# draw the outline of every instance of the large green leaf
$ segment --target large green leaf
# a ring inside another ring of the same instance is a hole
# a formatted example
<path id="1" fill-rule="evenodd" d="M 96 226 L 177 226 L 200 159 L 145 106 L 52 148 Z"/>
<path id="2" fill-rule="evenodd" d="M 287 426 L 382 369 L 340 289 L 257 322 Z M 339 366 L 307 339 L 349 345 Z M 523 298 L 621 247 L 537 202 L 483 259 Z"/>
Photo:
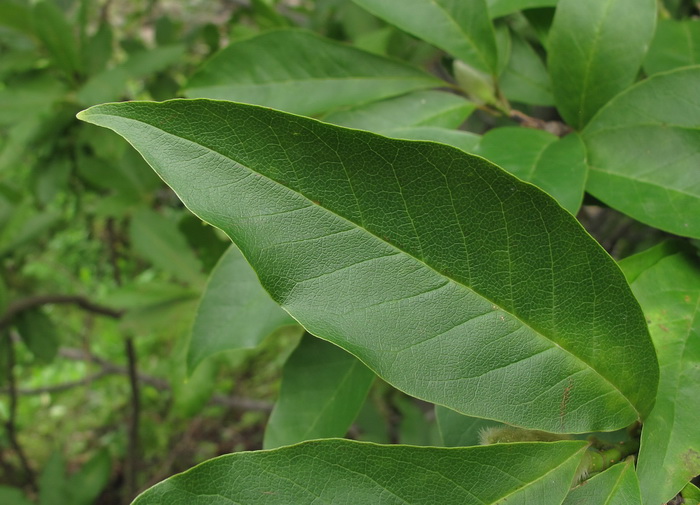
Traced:
<path id="1" fill-rule="evenodd" d="M 654 32 L 656 16 L 656 0 L 559 0 L 548 41 L 549 53 L 549 68 L 557 107 L 564 120 L 574 128 L 581 129 L 603 105 L 634 82 Z"/>
<path id="2" fill-rule="evenodd" d="M 319 438 L 343 437 L 363 405 L 375 375 L 356 358 L 334 345 L 305 333 L 296 350 L 292 353 L 284 367 L 280 395 L 265 430 L 264 448 L 268 449 Z"/>
<path id="3" fill-rule="evenodd" d="M 269 295 L 262 287 L 254 271 L 240 252 L 235 246 L 231 246 L 220 259 L 210 276 L 206 290 L 201 299 L 194 324 L 187 359 L 188 367 L 191 371 L 206 358 L 221 351 L 256 347 L 266 337 L 282 326 L 295 324 L 294 320 L 271 299 Z"/>
<path id="4" fill-rule="evenodd" d="M 583 132 L 583 137 L 588 149 L 590 170 L 587 190 L 600 200 L 642 222 L 675 234 L 700 238 L 700 131 L 700 95 L 697 91 L 700 80 L 700 65 L 653 76 L 631 88 L 614 99 L 595 117 Z"/>
<path id="5" fill-rule="evenodd" d="M 551 444 L 508 444 L 470 448 L 443 448 L 384 445 L 333 439 L 305 443 L 271 451 L 241 452 L 210 460 L 182 474 L 174 476 L 146 491 L 135 500 L 134 505 L 153 505 L 183 503 L 190 505 L 267 504 L 315 504 L 352 505 L 370 503 L 390 505 L 494 505 L 505 500 L 510 504 L 559 505 L 565 496 L 585 447 L 584 442 L 563 442 Z"/>
<path id="6" fill-rule="evenodd" d="M 657 404 L 644 424 L 637 470 L 639 475 L 644 503 L 650 505 L 664 503 L 674 497 L 689 480 L 700 473 L 700 434 L 697 417 L 700 407 L 697 386 L 700 382 L 700 268 L 695 261 L 679 253 L 661 260 L 639 275 L 632 285 L 633 291 L 639 300 L 649 321 L 650 332 L 658 354 L 661 371 Z"/>
<path id="7" fill-rule="evenodd" d="M 208 61 L 198 70 L 185 87 L 186 96 L 240 101 L 263 105 L 301 114 L 311 115 L 341 107 L 366 103 L 416 90 L 445 85 L 441 81 L 414 67 L 326 39 L 309 32 L 297 30 L 277 30 L 231 44 Z"/>
<path id="8" fill-rule="evenodd" d="M 429 126 L 447 128 L 458 128 L 475 109 L 475 104 L 464 99 L 454 94 L 431 90 L 419 91 L 373 103 L 335 112 L 323 118 L 324 121 L 348 127 L 380 132 L 395 128 L 418 126 Z"/>
<path id="9" fill-rule="evenodd" d="M 229 102 L 175 100 L 171 102 L 106 104 L 81 112 L 81 119 L 114 129 L 130 141 L 195 214 L 225 231 L 238 245 L 273 298 L 313 334 L 332 341 L 358 357 L 383 378 L 412 395 L 473 415 L 551 431 L 579 432 L 617 429 L 647 414 L 653 405 L 658 375 L 656 359 L 641 311 L 617 266 L 571 215 L 543 192 L 480 158 L 442 144 L 390 139 L 367 132 L 346 129 L 260 107 Z"/>
<path id="10" fill-rule="evenodd" d="M 670 70 L 680 67 L 700 64 L 700 21 L 696 19 L 683 20 L 685 21 L 661 20 L 658 25 L 651 46 L 644 62 L 644 69 L 647 74 L 653 74 Z"/>
<path id="11" fill-rule="evenodd" d="M 576 214 L 582 202 L 587 173 L 585 146 L 578 135 L 573 133 L 561 139 L 545 131 L 513 127 L 504 127 L 490 130 L 483 137 L 473 152 L 482 156 L 497 164 L 523 180 L 533 183 L 551 195 L 572 214 Z"/>
<path id="12" fill-rule="evenodd" d="M 358 4 L 372 13 L 407 32 L 412 34 L 442 49 L 480 71 L 495 75 L 497 66 L 497 51 L 494 30 L 485 0 L 353 0 Z"/>
<path id="13" fill-rule="evenodd" d="M 487 0 L 490 15 L 493 18 L 504 16 L 521 10 L 534 8 L 555 6 L 558 2 L 558 0 Z"/>
<path id="14" fill-rule="evenodd" d="M 616 465 L 584 482 L 572 490 L 564 501 L 562 505 L 642 505 L 638 479 L 634 467 L 634 462 L 630 460 Z"/>
<path id="15" fill-rule="evenodd" d="M 550 77 L 542 60 L 529 43 L 517 34 L 513 33 L 511 37 L 511 46 L 510 57 L 504 70 L 499 79 L 501 90 L 509 100 L 531 104 L 548 106 L 555 104 L 551 89 Z"/>

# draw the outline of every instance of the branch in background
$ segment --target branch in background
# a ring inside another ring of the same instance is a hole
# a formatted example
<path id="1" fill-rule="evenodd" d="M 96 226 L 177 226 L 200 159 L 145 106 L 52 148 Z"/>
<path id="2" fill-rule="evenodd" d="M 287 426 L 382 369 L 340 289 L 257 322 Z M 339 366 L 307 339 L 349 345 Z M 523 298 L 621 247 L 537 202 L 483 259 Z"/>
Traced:
<path id="1" fill-rule="evenodd" d="M 39 295 L 18 300 L 10 304 L 3 315 L 0 318 L 0 330 L 4 329 L 12 323 L 13 319 L 23 312 L 29 310 L 45 305 L 54 304 L 74 305 L 85 311 L 117 319 L 123 315 L 123 312 L 115 309 L 94 303 L 85 297 L 77 295 Z"/>
<path id="2" fill-rule="evenodd" d="M 14 371 L 15 361 L 14 344 L 7 333 L 0 337 L 8 339 L 8 343 L 7 350 L 8 354 L 7 359 L 8 361 L 7 372 L 9 403 L 9 411 L 5 426 L 10 445 L 16 454 L 19 460 L 28 482 L 33 490 L 37 491 L 36 475 L 30 465 L 22 447 L 19 442 L 17 435 L 16 422 L 18 395 Z"/>
<path id="3" fill-rule="evenodd" d="M 543 130 L 560 137 L 564 136 L 572 131 L 571 127 L 560 121 L 548 121 L 530 116 L 520 111 L 512 109 L 509 114 L 509 117 L 524 127 Z"/>
<path id="4" fill-rule="evenodd" d="M 111 375 L 129 375 L 128 367 L 110 362 L 100 357 L 80 349 L 68 348 L 61 348 L 58 354 L 65 358 L 77 361 L 85 361 L 93 363 L 99 366 L 101 370 L 82 379 L 39 388 L 16 388 L 16 394 L 21 395 L 37 395 L 47 393 L 56 393 L 66 391 L 77 387 L 88 386 L 95 381 Z M 242 397 L 230 396 L 216 393 L 210 400 L 209 404 L 246 411 L 257 411 L 268 412 L 272 410 L 273 404 L 269 402 Z M 170 385 L 166 380 L 141 373 L 138 373 L 138 380 L 141 384 L 148 385 L 159 391 L 170 391 Z M 8 388 L 0 389 L 0 394 L 9 392 Z"/>

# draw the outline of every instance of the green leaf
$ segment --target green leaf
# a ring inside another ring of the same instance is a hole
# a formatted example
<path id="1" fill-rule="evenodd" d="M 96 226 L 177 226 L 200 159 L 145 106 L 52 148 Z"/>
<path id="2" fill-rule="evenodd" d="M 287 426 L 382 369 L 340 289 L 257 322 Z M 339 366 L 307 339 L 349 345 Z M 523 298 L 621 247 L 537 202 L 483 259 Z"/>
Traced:
<path id="1" fill-rule="evenodd" d="M 3 277 L 3 275 L 0 275 L 0 315 L 4 314 L 9 304 L 10 298 L 9 292 L 7 286 Z"/>
<path id="2" fill-rule="evenodd" d="M 669 19 L 659 21 L 654 38 L 643 65 L 645 71 L 648 75 L 675 69 L 680 67 L 700 64 L 700 21 L 693 19 L 678 21 Z"/>
<path id="3" fill-rule="evenodd" d="M 548 64 L 557 108 L 568 124 L 577 129 L 581 129 L 603 105 L 634 82 L 654 32 L 656 17 L 656 0 L 559 0 L 548 41 Z"/>
<path id="4" fill-rule="evenodd" d="M 33 355 L 42 362 L 49 363 L 55 358 L 59 346 L 58 333 L 56 328 L 49 316 L 42 309 L 32 309 L 20 313 L 15 320 L 15 324 L 22 340 Z"/>
<path id="5" fill-rule="evenodd" d="M 51 0 L 40 0 L 34 6 L 32 14 L 34 29 L 57 66 L 73 78 L 73 73 L 82 71 L 82 65 L 76 40 L 74 36 L 72 27 L 59 7 Z"/>
<path id="6" fill-rule="evenodd" d="M 33 501 L 29 500 L 21 489 L 7 486 L 3 485 L 0 485 L 0 503 L 3 503 L 15 505 L 36 505 Z"/>
<path id="7" fill-rule="evenodd" d="M 678 235 L 700 238 L 700 145 L 700 94 L 696 93 L 700 76 L 700 65 L 653 76 L 631 88 L 614 99 L 595 117 L 583 132 L 583 138 L 588 150 L 589 176 L 587 190 L 608 205 L 644 223 Z"/>
<path id="8" fill-rule="evenodd" d="M 657 403 L 644 424 L 637 468 L 645 504 L 653 505 L 666 502 L 674 497 L 690 479 L 700 474 L 700 433 L 697 428 L 697 414 L 700 410 L 700 399 L 697 393 L 697 386 L 700 382 L 700 269 L 695 261 L 679 253 L 662 259 L 638 276 L 632 285 L 633 291 L 639 300 L 649 322 L 649 328 L 657 351 L 661 371 Z"/>
<path id="9" fill-rule="evenodd" d="M 298 30 L 276 30 L 229 45 L 204 64 L 189 81 L 185 89 L 186 96 L 242 101 L 308 115 L 315 114 L 341 107 L 366 103 L 402 94 L 410 91 L 445 85 L 441 81 L 414 67 L 323 38 L 310 32 Z"/>
<path id="10" fill-rule="evenodd" d="M 294 320 L 271 299 L 269 295 L 262 287 L 254 271 L 240 252 L 235 246 L 230 246 L 226 253 L 222 256 L 210 276 L 207 287 L 201 299 L 194 324 L 187 357 L 188 369 L 192 372 L 205 358 L 222 351 L 256 347 L 266 337 L 282 326 L 295 324 Z"/>
<path id="11" fill-rule="evenodd" d="M 552 94 L 550 77 L 543 62 L 533 48 L 519 34 L 513 33 L 511 37 L 511 47 L 510 58 L 505 69 L 499 79 L 501 90 L 509 100 L 530 104 L 548 106 L 554 105 L 554 98 Z"/>
<path id="12" fill-rule="evenodd" d="M 686 504 L 696 505 L 700 505 L 700 489 L 691 482 L 690 482 L 682 489 L 682 496 L 684 499 Z"/>
<path id="13" fill-rule="evenodd" d="M 437 91 L 419 91 L 373 103 L 335 112 L 323 117 L 324 121 L 347 127 L 379 132 L 402 127 L 424 126 L 445 128 L 450 129 L 459 127 L 474 110 L 476 105 L 454 94 Z"/>
<path id="14" fill-rule="evenodd" d="M 556 6 L 559 0 L 487 0 L 490 16 L 493 18 L 501 17 L 522 10 L 534 8 Z"/>
<path id="15" fill-rule="evenodd" d="M 446 447 L 456 447 L 475 446 L 481 444 L 480 435 L 482 431 L 488 428 L 496 426 L 502 426 L 501 424 L 487 419 L 465 416 L 445 407 L 437 406 L 435 408 L 436 417 L 443 443 Z"/>
<path id="16" fill-rule="evenodd" d="M 353 0 L 359 5 L 375 15 L 411 34 L 416 36 L 442 49 L 480 71 L 495 75 L 497 66 L 497 51 L 494 31 L 485 0 Z"/>
<path id="17" fill-rule="evenodd" d="M 396 394 L 391 401 L 392 405 L 395 410 L 399 420 L 397 428 L 398 442 L 401 444 L 423 446 L 439 446 L 441 443 L 441 438 L 438 426 L 433 416 L 433 409 L 418 400 L 402 394 Z"/>
<path id="18" fill-rule="evenodd" d="M 658 369 L 643 315 L 618 267 L 572 216 L 546 194 L 482 159 L 445 145 L 391 139 L 358 130 L 350 130 L 256 106 L 204 100 L 108 104 L 82 111 L 81 119 L 113 129 L 130 141 L 195 214 L 225 231 L 240 248 L 273 298 L 311 332 L 351 352 L 387 381 L 411 395 L 473 415 L 549 431 L 577 432 L 618 429 L 649 413 L 656 392 Z"/>
<path id="19" fill-rule="evenodd" d="M 53 104 L 64 96 L 66 88 L 60 81 L 47 75 L 42 75 L 27 81 L 23 81 L 16 85 L 9 87 L 0 90 L 0 126 L 10 126 L 19 122 L 31 115 L 40 116 L 49 112 Z"/>
<path id="20" fill-rule="evenodd" d="M 71 491 L 71 495 L 68 501 L 73 505 L 92 505 L 109 482 L 112 464 L 110 454 L 105 448 L 99 451 L 76 472 L 67 479 L 68 487 Z"/>
<path id="21" fill-rule="evenodd" d="M 78 91 L 77 96 L 79 103 L 87 106 L 97 103 L 117 100 L 126 94 L 129 79 L 139 79 L 149 76 L 166 69 L 182 60 L 185 52 L 185 45 L 177 45 L 164 46 L 138 52 L 129 56 L 128 60 L 112 68 L 103 71 L 95 75 Z"/>
<path id="22" fill-rule="evenodd" d="M 551 195 L 572 214 L 576 214 L 582 202 L 587 173 L 585 146 L 578 135 L 573 133 L 561 139 L 545 131 L 514 127 L 494 128 L 486 133 L 473 151 L 502 167 L 521 179 L 533 183 Z"/>
<path id="23" fill-rule="evenodd" d="M 642 505 L 638 479 L 634 467 L 634 461 L 631 459 L 625 462 L 614 465 L 610 468 L 586 481 L 572 490 L 561 505 Z"/>
<path id="24" fill-rule="evenodd" d="M 132 217 L 130 227 L 130 234 L 133 248 L 141 256 L 159 268 L 169 273 L 179 280 L 198 286 L 203 284 L 203 277 L 199 260 L 192 252 L 175 222 L 147 208 L 139 208 Z"/>
<path id="25" fill-rule="evenodd" d="M 473 152 L 475 147 L 479 142 L 482 137 L 474 133 L 458 130 L 452 130 L 444 128 L 422 126 L 424 127 L 414 127 L 394 128 L 380 132 L 389 137 L 408 140 L 425 140 L 437 142 L 449 145 L 457 148 L 469 153 Z"/>
<path id="26" fill-rule="evenodd" d="M 657 263 L 664 258 L 680 251 L 682 247 L 682 243 L 678 240 L 666 240 L 637 254 L 625 258 L 619 263 L 626 278 L 628 283 L 631 284 L 645 271 L 651 268 Z"/>
<path id="27" fill-rule="evenodd" d="M 59 451 L 54 451 L 43 469 L 39 478 L 39 501 L 40 505 L 63 505 L 69 497 L 70 489 L 66 480 L 66 475 L 65 460 Z"/>
<path id="28" fill-rule="evenodd" d="M 339 437 L 344 436 L 363 405 L 375 375 L 356 358 L 334 345 L 305 333 L 296 350 L 292 353 L 284 367 L 280 394 L 265 431 L 264 448 L 269 449 L 313 439 Z"/>
<path id="29" fill-rule="evenodd" d="M 368 503 L 399 504 L 484 505 L 500 503 L 505 499 L 510 503 L 536 503 L 540 505 L 558 505 L 565 496 L 585 447 L 584 442 L 563 442 L 551 444 L 504 444 L 495 446 L 468 448 L 444 448 L 380 445 L 343 440 L 320 440 L 270 451 L 240 452 L 210 460 L 182 474 L 174 476 L 146 491 L 135 500 L 134 505 L 154 505 L 180 502 L 192 505 L 207 505 L 235 503 L 256 504 L 332 504 L 336 505 Z"/>
<path id="30" fill-rule="evenodd" d="M 24 4 L 9 0 L 0 1 L 0 25 L 6 26 L 29 34 L 33 34 L 33 28 L 31 8 Z M 2 57 L 6 57 L 5 53 Z"/>

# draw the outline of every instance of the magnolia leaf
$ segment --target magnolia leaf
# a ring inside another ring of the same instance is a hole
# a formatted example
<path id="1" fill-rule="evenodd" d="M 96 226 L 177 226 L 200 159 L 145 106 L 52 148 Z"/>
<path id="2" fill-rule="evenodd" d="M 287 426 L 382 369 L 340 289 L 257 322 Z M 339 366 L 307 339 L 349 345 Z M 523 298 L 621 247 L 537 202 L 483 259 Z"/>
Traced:
<path id="1" fill-rule="evenodd" d="M 700 95 L 697 90 L 700 79 L 700 65 L 656 75 L 632 87 L 612 100 L 587 126 L 582 135 L 588 151 L 589 176 L 587 190 L 608 205 L 644 223 L 678 235 L 700 238 L 700 131 Z"/>
<path id="2" fill-rule="evenodd" d="M 381 445 L 345 440 L 331 439 L 313 441 L 269 451 L 241 452 L 224 456 L 205 462 L 182 474 L 169 478 L 140 495 L 132 505 L 158 505 L 166 503 L 186 503 L 190 505 L 261 504 L 312 504 L 354 505 L 363 503 L 380 503 L 390 505 L 495 505 L 504 501 L 515 504 L 559 505 L 566 494 L 586 446 L 585 442 L 532 443 L 508 444 L 469 448 L 443 448 L 396 445 Z"/>
<path id="3" fill-rule="evenodd" d="M 642 505 L 638 479 L 634 467 L 634 463 L 631 459 L 622 463 L 614 465 L 610 468 L 586 481 L 572 490 L 561 505 Z"/>
<path id="4" fill-rule="evenodd" d="M 581 129 L 605 103 L 632 84 L 636 78 L 654 32 L 656 17 L 656 0 L 559 0 L 548 40 L 548 65 L 557 108 L 568 124 L 577 129 Z"/>
<path id="5" fill-rule="evenodd" d="M 188 368 L 191 372 L 207 357 L 222 351 L 256 347 L 266 337 L 282 326 L 297 324 L 294 320 L 271 299 L 269 295 L 262 287 L 254 271 L 240 252 L 235 246 L 230 246 L 226 253 L 222 256 L 210 276 L 207 287 L 201 299 L 192 331 L 187 360 Z"/>
<path id="6" fill-rule="evenodd" d="M 700 399 L 697 393 L 697 386 L 700 382 L 700 268 L 694 260 L 680 253 L 659 260 L 638 276 L 632 285 L 633 291 L 639 300 L 649 321 L 650 332 L 657 350 L 661 373 L 657 403 L 643 426 L 637 469 L 645 505 L 653 505 L 669 501 L 681 490 L 688 481 L 700 473 L 700 433 L 697 426 L 697 414 L 700 410 Z"/>
<path id="7" fill-rule="evenodd" d="M 428 42 L 458 58 L 479 71 L 495 75 L 497 67 L 497 51 L 494 30 L 485 0 L 353 0 L 359 5 L 375 15 L 411 34 Z"/>
<path id="8" fill-rule="evenodd" d="M 692 18 L 684 21 L 669 20 L 661 20 L 658 25 L 650 48 L 643 65 L 645 72 L 649 75 L 682 67 L 700 64 L 700 21 Z"/>
<path id="9" fill-rule="evenodd" d="M 554 105 L 554 99 L 552 94 L 550 77 L 542 60 L 529 43 L 524 40 L 521 36 L 513 33 L 511 37 L 511 46 L 510 57 L 504 70 L 499 79 L 501 90 L 509 100 L 530 104 L 547 106 Z"/>
<path id="10" fill-rule="evenodd" d="M 359 358 L 385 380 L 409 394 L 468 414 L 546 431 L 571 432 L 614 430 L 646 416 L 653 405 L 659 373 L 643 315 L 617 265 L 568 212 L 543 192 L 481 158 L 442 144 L 391 139 L 363 131 L 346 129 L 257 106 L 206 100 L 176 100 L 162 103 L 136 102 L 96 106 L 80 114 L 81 119 L 111 128 L 126 137 L 195 214 L 225 231 L 237 244 L 271 296 L 311 333 L 338 345 Z"/>
<path id="11" fill-rule="evenodd" d="M 351 47 L 302 30 L 283 29 L 265 33 L 251 38 L 233 43 L 210 59 L 194 74 L 185 87 L 186 96 L 240 101 L 268 106 L 301 114 L 311 115 L 342 107 L 366 103 L 416 90 L 441 86 L 445 83 L 412 66 Z"/>
<path id="12" fill-rule="evenodd" d="M 345 436 L 351 424 L 364 404 L 367 394 L 375 376 L 367 367 L 354 357 L 336 346 L 306 333 L 296 350 L 291 355 L 284 366 L 280 395 L 265 430 L 264 448 L 269 449 L 313 439 L 339 437 Z"/>

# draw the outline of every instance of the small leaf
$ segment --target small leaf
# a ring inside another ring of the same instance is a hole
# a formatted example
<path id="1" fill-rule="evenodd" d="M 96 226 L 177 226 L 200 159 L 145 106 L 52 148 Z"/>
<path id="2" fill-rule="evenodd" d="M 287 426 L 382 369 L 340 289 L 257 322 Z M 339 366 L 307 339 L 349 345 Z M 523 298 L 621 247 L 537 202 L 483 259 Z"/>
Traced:
<path id="1" fill-rule="evenodd" d="M 633 291 L 639 300 L 647 317 L 652 338 L 656 347 L 661 371 L 657 403 L 652 412 L 644 423 L 637 469 L 645 505 L 653 505 L 670 501 L 688 481 L 700 473 L 700 432 L 697 428 L 697 414 L 700 410 L 700 398 L 697 393 L 697 386 L 700 382 L 700 269 L 694 260 L 679 253 L 662 259 L 638 276 L 632 285 Z"/>
<path id="2" fill-rule="evenodd" d="M 634 467 L 634 463 L 631 459 L 625 462 L 614 465 L 610 468 L 586 481 L 572 490 L 561 505 L 642 505 L 638 479 Z"/>
<path id="3" fill-rule="evenodd" d="M 366 132 L 346 129 L 265 108 L 222 101 L 176 100 L 162 103 L 122 103 L 97 106 L 81 113 L 81 118 L 114 129 L 126 137 L 197 215 L 224 230 L 239 246 L 272 297 L 311 332 L 355 354 L 376 373 L 409 394 L 468 414 L 546 431 L 579 432 L 618 429 L 649 413 L 653 404 L 659 371 L 643 315 L 616 264 L 569 214 L 541 190 L 510 175 L 484 159 L 441 144 L 390 139 Z"/>
<path id="4" fill-rule="evenodd" d="M 315 114 L 341 107 L 366 103 L 402 94 L 410 91 L 445 85 L 441 81 L 414 67 L 323 38 L 310 32 L 287 29 L 270 32 L 231 44 L 209 60 L 198 70 L 185 87 L 187 97 L 201 97 L 248 102 L 307 115 Z"/>
<path id="5" fill-rule="evenodd" d="M 207 357 L 222 351 L 255 347 L 266 337 L 282 326 L 296 324 L 294 320 L 273 301 L 261 285 L 254 271 L 240 252 L 235 246 L 230 246 L 226 253 L 222 256 L 210 276 L 207 287 L 201 299 L 194 324 L 187 358 L 188 368 L 191 372 Z"/>
<path id="6" fill-rule="evenodd" d="M 470 132 L 459 130 L 452 130 L 443 128 L 422 126 L 424 127 L 409 127 L 389 129 L 381 132 L 384 135 L 398 139 L 413 140 L 425 140 L 437 142 L 453 146 L 466 152 L 471 153 L 479 142 L 482 136 Z"/>
<path id="7" fill-rule="evenodd" d="M 658 262 L 666 257 L 679 252 L 682 248 L 682 244 L 680 240 L 667 240 L 634 255 L 624 258 L 620 263 L 628 283 L 631 284 L 645 271 L 651 268 Z"/>
<path id="8" fill-rule="evenodd" d="M 306 333 L 296 349 L 284 365 L 280 395 L 265 430 L 264 448 L 269 449 L 313 439 L 337 437 L 344 437 L 362 406 L 375 376 L 362 362 L 338 347 Z"/>
<path id="9" fill-rule="evenodd" d="M 41 505 L 64 505 L 70 496 L 70 489 L 66 477 L 65 461 L 61 453 L 57 451 L 53 453 L 43 469 L 39 478 L 39 496 Z"/>
<path id="10" fill-rule="evenodd" d="M 458 413 L 445 407 L 437 406 L 435 408 L 436 417 L 443 443 L 446 447 L 456 447 L 475 446 L 481 443 L 480 436 L 483 430 L 497 426 L 502 426 L 502 424 L 490 420 L 467 416 Z"/>
<path id="11" fill-rule="evenodd" d="M 72 491 L 69 501 L 73 505 L 90 505 L 94 504 L 96 500 L 109 482 L 112 464 L 110 454 L 106 449 L 102 449 L 95 454 L 90 460 L 83 464 L 81 468 L 67 479 L 68 488 Z"/>
<path id="12" fill-rule="evenodd" d="M 700 489 L 691 482 L 690 482 L 682 489 L 682 496 L 686 504 L 693 505 L 700 505 Z"/>
<path id="13" fill-rule="evenodd" d="M 474 110 L 476 105 L 454 94 L 439 91 L 419 91 L 373 103 L 335 112 L 323 118 L 324 121 L 348 127 L 379 132 L 397 128 L 419 126 L 438 127 L 451 129 L 459 127 Z"/>
<path id="14" fill-rule="evenodd" d="M 700 21 L 696 19 L 691 19 L 680 21 L 670 20 L 660 20 L 655 35 L 644 62 L 644 70 L 649 75 L 682 67 L 700 64 Z"/>
<path id="15" fill-rule="evenodd" d="M 210 460 L 184 473 L 170 478 L 146 491 L 135 500 L 134 505 L 155 505 L 180 502 L 192 505 L 208 505 L 228 503 L 261 504 L 315 504 L 354 505 L 364 503 L 378 503 L 412 505 L 495 505 L 505 499 L 513 503 L 536 503 L 540 505 L 559 505 L 566 494 L 586 444 L 581 442 L 507 444 L 470 448 L 442 448 L 393 445 L 389 446 L 335 439 L 314 441 L 270 451 L 240 452 Z"/>
<path id="16" fill-rule="evenodd" d="M 587 173 L 585 146 L 578 135 L 573 133 L 561 139 L 545 131 L 513 127 L 494 128 L 485 134 L 473 152 L 486 158 L 502 167 L 521 179 L 533 183 L 551 195 L 572 214 L 576 214 L 582 202 Z"/>
<path id="17" fill-rule="evenodd" d="M 487 0 L 490 16 L 494 18 L 505 16 L 516 12 L 522 10 L 535 8 L 556 6 L 559 0 Z"/>
<path id="18" fill-rule="evenodd" d="M 577 129 L 581 129 L 603 105 L 634 82 L 654 32 L 656 16 L 656 1 L 651 0 L 559 0 L 548 41 L 549 53 L 548 63 L 557 108 L 568 124 Z"/>
<path id="19" fill-rule="evenodd" d="M 511 49 L 510 58 L 505 69 L 499 79 L 501 90 L 509 100 L 530 104 L 547 106 L 554 105 L 554 98 L 552 94 L 550 78 L 544 63 L 535 51 L 520 35 L 513 33 L 511 37 Z"/>
<path id="20" fill-rule="evenodd" d="M 678 235 L 700 238 L 700 131 L 700 94 L 696 93 L 700 76 L 700 65 L 656 75 L 634 86 L 615 98 L 591 121 L 582 134 L 588 150 L 589 176 L 587 190 L 610 206 L 644 223 Z"/>
<path id="21" fill-rule="evenodd" d="M 201 270 L 201 264 L 188 246 L 185 238 L 179 230 L 176 223 L 157 213 L 147 208 L 139 208 L 131 218 L 130 234 L 134 250 L 142 257 L 149 260 L 152 264 L 169 273 L 179 280 L 190 283 L 196 286 L 203 284 L 203 276 Z"/>
<path id="22" fill-rule="evenodd" d="M 359 5 L 375 15 L 411 34 L 432 44 L 480 71 L 489 74 L 495 74 L 497 66 L 497 51 L 494 31 L 485 0 L 353 0 Z"/>
<path id="23" fill-rule="evenodd" d="M 22 340 L 33 355 L 38 359 L 46 363 L 50 363 L 55 358 L 59 346 L 58 333 L 56 328 L 49 316 L 42 309 L 32 309 L 20 313 L 15 320 L 15 324 Z"/>

